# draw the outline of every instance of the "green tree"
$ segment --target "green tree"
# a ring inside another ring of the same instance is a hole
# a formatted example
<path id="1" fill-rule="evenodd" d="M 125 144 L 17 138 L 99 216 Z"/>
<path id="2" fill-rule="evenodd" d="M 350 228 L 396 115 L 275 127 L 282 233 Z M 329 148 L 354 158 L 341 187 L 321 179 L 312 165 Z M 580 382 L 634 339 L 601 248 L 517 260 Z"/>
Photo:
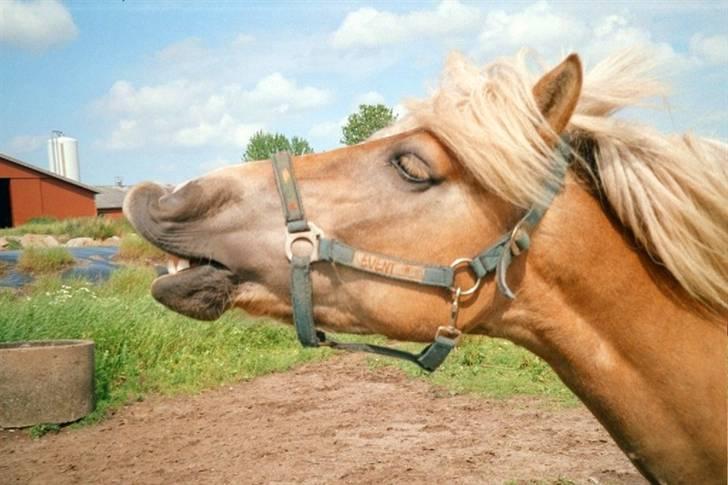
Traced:
<path id="1" fill-rule="evenodd" d="M 278 133 L 266 133 L 262 131 L 257 131 L 250 139 L 243 155 L 244 161 L 262 160 L 270 158 L 275 153 L 281 151 L 288 151 L 294 155 L 299 155 L 314 152 L 307 140 L 296 136 L 293 137 L 289 140 L 285 135 Z"/>
<path id="2" fill-rule="evenodd" d="M 353 145 L 361 142 L 367 139 L 375 132 L 392 124 L 396 119 L 396 115 L 394 115 L 392 109 L 382 104 L 371 105 L 369 104 L 360 104 L 358 112 L 352 114 L 348 117 L 346 125 L 342 129 L 343 136 L 341 142 L 349 145 Z"/>

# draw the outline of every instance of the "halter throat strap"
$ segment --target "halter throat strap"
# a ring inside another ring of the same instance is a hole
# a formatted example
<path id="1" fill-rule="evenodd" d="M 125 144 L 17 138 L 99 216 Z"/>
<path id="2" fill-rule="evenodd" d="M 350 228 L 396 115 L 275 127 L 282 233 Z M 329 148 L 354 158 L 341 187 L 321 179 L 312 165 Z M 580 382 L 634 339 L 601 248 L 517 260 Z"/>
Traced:
<path id="1" fill-rule="evenodd" d="M 561 187 L 569 158 L 569 146 L 565 140 L 560 140 L 555 155 L 555 170 L 559 184 L 549 185 L 546 199 L 542 205 L 533 205 L 508 233 L 503 234 L 494 243 L 472 258 L 459 258 L 449 266 L 426 264 L 354 248 L 338 240 L 326 238 L 322 230 L 306 219 L 300 193 L 293 170 L 291 155 L 287 152 L 276 153 L 271 158 L 286 225 L 286 238 L 285 253 L 291 264 L 290 282 L 293 319 L 299 341 L 305 347 L 325 346 L 348 351 L 362 351 L 407 360 L 430 372 L 439 367 L 459 341 L 460 332 L 455 325 L 459 299 L 476 291 L 482 279 L 494 272 L 498 289 L 507 298 L 514 299 L 515 295 L 509 287 L 506 278 L 508 269 L 513 259 L 528 249 L 531 241 L 531 233 L 540 221 Z M 439 328 L 432 343 L 416 354 L 388 347 L 361 343 L 343 343 L 331 339 L 323 332 L 315 328 L 311 276 L 311 265 L 318 262 L 329 262 L 391 279 L 427 286 L 444 288 L 453 295 L 450 326 Z M 455 287 L 455 272 L 466 266 L 476 278 L 476 283 L 465 291 Z M 312 249 L 308 255 L 293 255 L 293 245 L 298 241 L 307 241 Z"/>

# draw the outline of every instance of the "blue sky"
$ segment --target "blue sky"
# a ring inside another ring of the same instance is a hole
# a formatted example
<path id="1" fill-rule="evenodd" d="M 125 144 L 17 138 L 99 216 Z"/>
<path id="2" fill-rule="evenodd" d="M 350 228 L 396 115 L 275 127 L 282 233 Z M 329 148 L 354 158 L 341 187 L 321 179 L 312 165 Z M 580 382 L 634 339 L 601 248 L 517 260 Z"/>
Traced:
<path id="1" fill-rule="evenodd" d="M 79 140 L 82 182 L 107 185 L 120 175 L 127 184 L 147 179 L 175 183 L 239 161 L 248 139 L 258 129 L 306 137 L 317 152 L 338 147 L 342 122 L 363 102 L 382 102 L 398 110 L 402 98 L 424 95 L 435 85 L 446 53 L 456 48 L 482 63 L 502 55 L 511 55 L 522 47 L 531 47 L 548 63 L 556 63 L 565 52 L 578 52 L 588 68 L 613 49 L 648 43 L 665 62 L 665 75 L 675 92 L 667 104 L 658 99 L 662 111 L 625 112 L 668 132 L 690 131 L 726 140 L 728 129 L 728 1 L 583 1 L 471 2 L 452 0 L 433 2 L 289 1 L 194 1 L 110 0 L 104 1 L 0 0 L 0 152 L 47 168 L 46 141 L 51 130 L 59 130 Z"/>

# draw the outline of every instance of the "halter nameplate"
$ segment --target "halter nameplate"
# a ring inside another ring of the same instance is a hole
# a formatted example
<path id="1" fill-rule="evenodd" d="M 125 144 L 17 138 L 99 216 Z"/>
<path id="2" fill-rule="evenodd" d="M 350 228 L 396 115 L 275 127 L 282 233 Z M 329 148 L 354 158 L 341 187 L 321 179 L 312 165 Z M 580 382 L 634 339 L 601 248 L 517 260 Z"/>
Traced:
<path id="1" fill-rule="evenodd" d="M 306 347 L 326 346 L 351 351 L 363 351 L 407 360 L 428 371 L 433 371 L 442 364 L 451 350 L 456 346 L 460 332 L 454 325 L 457 314 L 457 301 L 461 294 L 470 294 L 476 290 L 482 278 L 495 271 L 498 290 L 507 298 L 514 299 L 515 295 L 509 288 L 506 278 L 508 268 L 515 257 L 527 250 L 530 244 L 530 233 L 539 222 L 561 187 L 550 186 L 545 204 L 532 206 L 516 224 L 512 230 L 498 238 L 493 244 L 471 259 L 459 258 L 450 266 L 424 264 L 351 247 L 335 239 L 328 239 L 316 225 L 306 220 L 300 195 L 293 169 L 291 155 L 286 152 L 279 152 L 271 157 L 286 223 L 287 233 L 285 252 L 291 264 L 291 294 L 294 322 L 299 340 Z M 310 272 L 312 263 L 321 261 L 342 265 L 386 278 L 423 285 L 443 288 L 456 294 L 453 304 L 455 311 L 451 318 L 451 327 L 440 327 L 433 342 L 417 354 L 387 347 L 368 344 L 341 343 L 327 338 L 326 334 L 315 329 Z M 454 287 L 455 268 L 467 263 L 477 279 L 475 286 L 464 293 Z M 567 142 L 561 139 L 556 151 L 557 178 L 563 180 L 568 160 L 569 148 Z M 298 240 L 308 240 L 311 252 L 305 256 L 294 256 L 292 246 Z"/>
<path id="2" fill-rule="evenodd" d="M 356 269 L 388 278 L 431 286 L 447 288 L 452 286 L 454 275 L 451 268 L 440 266 L 426 265 L 367 251 L 355 249 L 339 241 L 325 238 L 319 241 L 319 252 L 318 256 L 320 260 L 344 265 Z"/>

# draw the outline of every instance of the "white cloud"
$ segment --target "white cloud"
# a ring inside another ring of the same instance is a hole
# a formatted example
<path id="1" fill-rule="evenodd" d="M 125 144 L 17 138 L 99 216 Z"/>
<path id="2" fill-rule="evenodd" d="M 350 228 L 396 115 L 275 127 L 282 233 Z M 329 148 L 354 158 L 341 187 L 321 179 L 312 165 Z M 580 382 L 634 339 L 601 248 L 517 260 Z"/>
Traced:
<path id="1" fill-rule="evenodd" d="M 690 40 L 690 49 L 691 53 L 706 61 L 711 64 L 728 64 L 728 36 L 724 35 L 706 36 L 704 34 L 698 33 L 693 36 Z"/>
<path id="2" fill-rule="evenodd" d="M 532 49 L 545 59 L 554 62 L 570 52 L 577 52 L 588 64 L 600 61 L 611 53 L 639 45 L 651 49 L 656 57 L 673 65 L 678 69 L 687 65 L 688 60 L 676 52 L 668 43 L 655 41 L 649 31 L 635 25 L 626 12 L 616 14 L 592 15 L 589 21 L 583 20 L 586 16 L 577 16 L 562 9 L 555 8 L 545 0 L 540 0 L 514 13 L 507 13 L 502 10 L 492 11 L 486 16 L 485 27 L 478 37 L 478 47 L 475 51 L 480 55 L 510 55 L 515 51 L 524 47 Z"/>
<path id="3" fill-rule="evenodd" d="M 135 120 L 127 119 L 123 119 L 118 122 L 118 126 L 113 131 L 108 142 L 106 144 L 108 148 L 115 149 L 119 149 L 136 148 L 144 144 L 145 133 L 140 128 L 139 124 Z"/>
<path id="4" fill-rule="evenodd" d="M 384 103 L 386 99 L 377 91 L 367 91 L 367 74 L 380 71 L 388 96 L 394 83 L 402 84 L 402 92 L 416 95 L 420 86 L 414 78 L 388 79 L 387 68 L 407 66 L 425 77 L 433 77 L 436 63 L 440 62 L 446 50 L 455 46 L 469 50 L 477 58 L 490 61 L 497 55 L 510 55 L 523 46 L 532 47 L 549 63 L 571 50 L 578 52 L 588 64 L 600 60 L 612 50 L 646 43 L 671 60 L 687 60 L 645 28 L 646 22 L 630 8 L 602 5 L 597 8 L 580 4 L 567 8 L 559 2 L 512 3 L 502 9 L 495 9 L 484 4 L 464 4 L 457 0 L 445 0 L 431 7 L 408 7 L 405 12 L 362 7 L 350 11 L 335 31 L 299 33 L 284 35 L 259 33 L 256 38 L 246 33 L 231 32 L 218 42 L 192 37 L 171 44 L 151 56 L 144 79 L 132 81 L 116 81 L 95 108 L 113 122 L 104 145 L 116 149 L 152 146 L 187 148 L 202 147 L 243 147 L 255 130 L 271 128 L 288 132 L 292 125 L 300 129 L 302 117 L 296 116 L 331 104 L 334 96 L 329 91 L 293 80 L 309 76 L 346 87 L 345 92 L 359 94 L 341 99 L 339 105 L 316 120 L 331 120 L 309 125 L 307 136 L 329 143 L 339 138 L 344 120 L 335 121 L 337 114 L 362 104 Z M 707 62 L 724 62 L 725 36 L 695 36 L 691 44 L 692 55 Z M 401 114 L 401 105 L 397 105 L 394 112 Z"/>
<path id="5" fill-rule="evenodd" d="M 111 119 L 114 124 L 111 134 L 104 144 L 110 149 L 128 149 L 152 145 L 186 147 L 214 146 L 244 146 L 255 131 L 263 128 L 268 121 L 277 120 L 289 114 L 322 107 L 332 99 L 327 91 L 310 86 L 302 86 L 278 73 L 274 73 L 259 80 L 252 89 L 247 90 L 238 84 L 219 86 L 209 81 L 192 81 L 181 79 L 155 85 L 136 87 L 131 83 L 123 80 L 115 82 L 104 97 L 94 102 L 93 111 L 98 115 Z"/>
<path id="6" fill-rule="evenodd" d="M 672 62 L 677 67 L 687 61 L 682 56 L 678 55 L 668 43 L 654 41 L 650 32 L 646 30 L 632 25 L 630 19 L 622 15 L 608 15 L 597 20 L 590 35 L 584 50 L 585 55 L 593 60 L 600 60 L 611 53 L 637 46 L 645 46 L 651 49 L 655 57 L 664 62 Z"/>
<path id="7" fill-rule="evenodd" d="M 248 47 L 255 42 L 255 37 L 252 35 L 244 33 L 240 33 L 234 38 L 231 44 L 232 48 L 237 48 Z"/>
<path id="8" fill-rule="evenodd" d="M 308 136 L 316 138 L 331 138 L 341 134 L 342 128 L 345 124 L 347 120 L 345 118 L 338 121 L 324 122 L 315 124 L 309 129 Z"/>
<path id="9" fill-rule="evenodd" d="M 212 158 L 214 159 L 207 160 L 199 164 L 200 169 L 205 172 L 208 172 L 233 165 L 236 163 L 240 163 L 240 161 L 234 162 L 224 158 Z"/>
<path id="10" fill-rule="evenodd" d="M 463 33 L 478 27 L 480 20 L 480 13 L 477 8 L 464 5 L 457 0 L 444 0 L 433 10 L 417 10 L 402 14 L 365 7 L 348 14 L 341 25 L 331 36 L 331 44 L 334 48 L 343 49 L 362 47 L 366 48 L 379 47 L 427 37 L 435 37 Z"/>
<path id="11" fill-rule="evenodd" d="M 408 112 L 407 108 L 403 105 L 403 104 L 399 103 L 392 108 L 393 114 L 398 118 L 396 119 L 401 119 L 407 116 Z"/>
<path id="12" fill-rule="evenodd" d="M 209 52 L 205 48 L 201 39 L 196 37 L 191 37 L 171 44 L 158 51 L 155 55 L 158 60 L 169 63 L 194 62 L 206 56 Z"/>
<path id="13" fill-rule="evenodd" d="M 354 105 L 355 108 L 362 104 L 368 104 L 372 105 L 381 104 L 386 104 L 386 101 L 384 97 L 381 93 L 374 91 L 369 91 L 365 93 L 356 97 Z"/>
<path id="14" fill-rule="evenodd" d="M 158 85 L 135 88 L 132 83 L 124 80 L 115 82 L 111 87 L 108 94 L 98 102 L 98 109 L 111 113 L 123 113 L 127 115 L 171 112 L 179 110 L 184 106 L 188 106 L 206 93 L 206 86 L 199 83 L 192 83 L 186 80 L 177 80 Z M 211 104 L 214 110 L 214 97 L 210 96 L 205 104 Z"/>
<path id="15" fill-rule="evenodd" d="M 0 44 L 10 44 L 22 48 L 38 51 L 60 44 L 73 39 L 78 35 L 78 30 L 68 10 L 58 0 L 37 0 L 26 2 L 22 2 L 18 0 L 1 0 L 0 5 Z"/>
<path id="16" fill-rule="evenodd" d="M 48 133 L 43 135 L 19 135 L 14 137 L 9 141 L 8 145 L 10 153 L 25 153 L 32 152 L 44 146 L 49 138 Z"/>
<path id="17" fill-rule="evenodd" d="M 287 79 L 279 73 L 275 73 L 261 79 L 252 91 L 242 93 L 243 101 L 255 104 L 261 104 L 269 106 L 276 106 L 277 109 L 283 112 L 293 109 L 303 109 L 312 108 L 324 105 L 330 101 L 332 95 L 328 92 L 314 87 L 298 87 L 295 82 Z"/>
<path id="18" fill-rule="evenodd" d="M 262 129 L 263 125 L 258 123 L 241 123 L 227 114 L 215 122 L 208 122 L 202 121 L 195 125 L 181 128 L 175 132 L 173 140 L 177 145 L 195 147 L 195 146 L 218 145 L 245 146 L 256 131 Z"/>
<path id="19" fill-rule="evenodd" d="M 554 12 L 549 3 L 545 1 L 539 1 L 518 12 L 509 14 L 501 10 L 489 12 L 485 21 L 485 28 L 481 33 L 478 40 L 482 50 L 486 51 L 511 50 L 526 46 L 537 48 L 542 51 L 583 38 L 586 34 L 586 26 L 576 18 Z"/>

